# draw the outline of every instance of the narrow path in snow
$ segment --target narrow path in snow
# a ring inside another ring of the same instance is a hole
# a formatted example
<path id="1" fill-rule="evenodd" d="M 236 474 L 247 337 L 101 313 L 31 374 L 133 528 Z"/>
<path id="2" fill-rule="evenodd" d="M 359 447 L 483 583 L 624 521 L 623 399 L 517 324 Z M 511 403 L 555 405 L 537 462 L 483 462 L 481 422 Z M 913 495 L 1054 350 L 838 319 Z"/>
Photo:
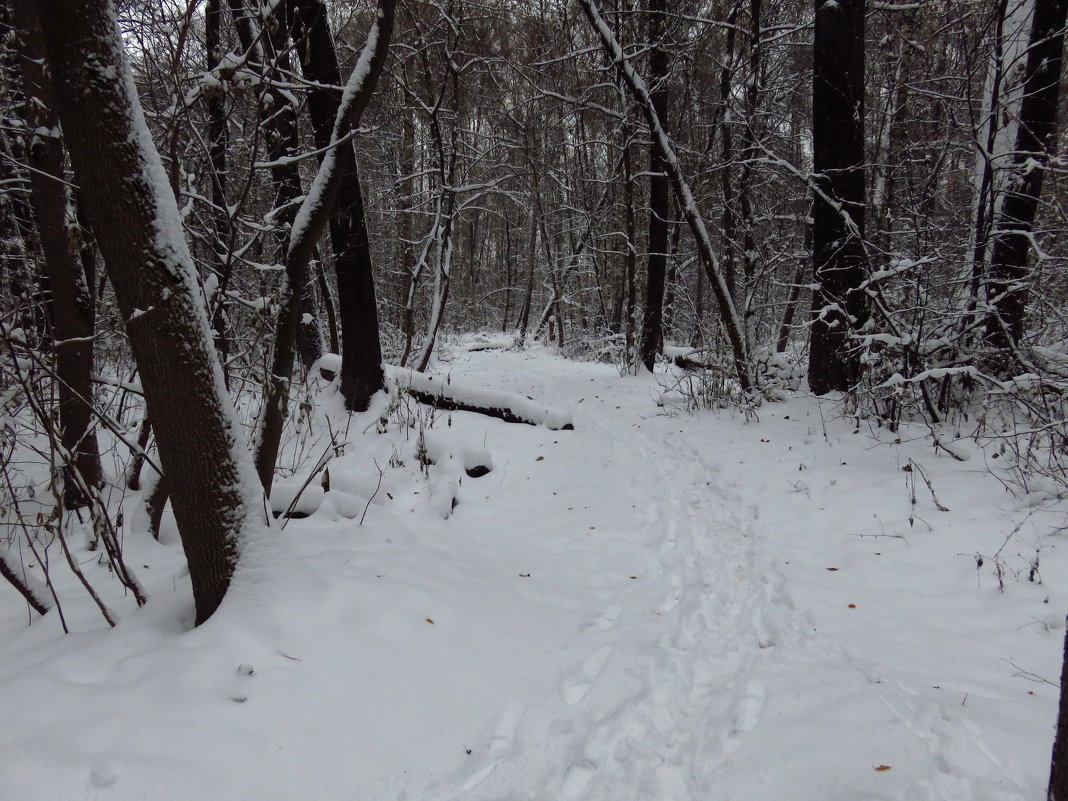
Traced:
<path id="1" fill-rule="evenodd" d="M 733 755 L 761 718 L 767 688 L 753 668 L 786 629 L 774 621 L 788 612 L 777 589 L 781 581 L 764 551 L 754 520 L 758 514 L 731 491 L 720 470 L 689 444 L 670 418 L 635 419 L 635 409 L 597 402 L 585 370 L 582 377 L 553 376 L 550 402 L 577 404 L 576 431 L 566 435 L 587 440 L 590 455 L 609 451 L 611 458 L 585 469 L 604 472 L 603 484 L 615 487 L 609 497 L 589 498 L 589 514 L 625 503 L 633 509 L 628 530 L 618 532 L 618 541 L 642 548 L 656 568 L 640 588 L 620 590 L 569 641 L 575 655 L 556 679 L 560 706 L 535 709 L 523 699 L 514 699 L 502 712 L 489 752 L 451 786 L 438 788 L 436 799 L 499 798 L 504 789 L 517 798 L 601 799 L 641 798 L 680 801 L 702 797 L 711 777 Z M 513 773 L 525 776 L 522 788 L 508 781 L 510 759 L 518 760 Z M 637 400 L 645 400 L 649 386 L 636 380 Z M 613 540 L 593 547 L 611 548 Z M 513 748 L 518 739 L 527 751 Z M 532 772 L 540 779 L 529 787 Z"/>
<path id="2" fill-rule="evenodd" d="M 759 679 L 750 678 L 762 650 L 775 645 L 775 634 L 763 623 L 771 592 L 754 525 L 755 510 L 744 508 L 719 475 L 678 433 L 662 438 L 642 432 L 631 446 L 634 496 L 646 492 L 643 534 L 663 566 L 666 590 L 658 606 L 646 612 L 653 617 L 629 621 L 629 630 L 619 632 L 618 648 L 633 647 L 628 668 L 643 677 L 630 702 L 595 721 L 580 755 L 565 775 L 562 796 L 570 798 L 620 798 L 637 791 L 637 796 L 673 801 L 700 797 L 710 775 L 737 750 L 743 738 L 756 726 L 762 711 L 765 688 Z M 605 434 L 618 426 L 618 421 L 606 420 Z"/>

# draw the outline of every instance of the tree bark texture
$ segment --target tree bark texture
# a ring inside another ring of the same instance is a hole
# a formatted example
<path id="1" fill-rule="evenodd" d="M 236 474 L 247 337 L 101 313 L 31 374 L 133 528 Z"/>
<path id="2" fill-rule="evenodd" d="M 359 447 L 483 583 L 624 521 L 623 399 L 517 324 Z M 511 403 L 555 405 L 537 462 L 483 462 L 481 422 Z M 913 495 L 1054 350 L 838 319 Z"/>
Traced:
<path id="1" fill-rule="evenodd" d="M 39 17 L 50 21 L 44 37 L 55 88 L 56 106 L 66 134 L 72 162 L 109 273 L 141 377 L 148 414 L 154 425 L 160 460 L 169 482 L 173 509 L 189 566 L 198 624 L 208 619 L 222 600 L 236 564 L 241 533 L 258 500 L 253 476 L 211 341 L 207 317 L 200 300 L 192 259 L 182 235 L 180 216 L 158 154 L 148 134 L 111 6 L 106 0 L 38 0 Z"/>
<path id="2" fill-rule="evenodd" d="M 1065 644 L 1065 653 L 1060 683 L 1061 690 L 1057 725 L 1051 763 L 1051 771 L 1048 789 L 1048 801 L 1068 801 L 1068 693 L 1066 689 L 1068 685 L 1068 633 L 1066 633 Z"/>
<path id="3" fill-rule="evenodd" d="M 814 164 L 813 257 L 816 288 L 814 292 L 810 345 L 809 388 L 816 394 L 849 389 L 859 380 L 859 357 L 850 340 L 850 332 L 865 322 L 867 306 L 864 293 L 858 289 L 867 276 L 864 237 L 865 180 L 864 169 L 864 68 L 865 0 L 815 0 L 813 111 L 813 160 Z"/>
<path id="4" fill-rule="evenodd" d="M 225 293 L 229 286 L 233 262 L 231 258 L 232 236 L 227 200 L 228 179 L 226 154 L 229 140 L 225 108 L 225 95 L 221 88 L 208 91 L 205 101 L 208 117 L 209 160 L 211 165 L 212 205 L 211 213 L 214 239 L 212 243 L 213 266 L 217 274 L 218 286 L 212 311 L 214 342 L 222 363 L 227 387 L 229 389 L 229 377 L 226 365 L 229 353 L 229 342 L 226 334 Z M 206 66 L 209 71 L 218 68 L 223 55 L 221 40 L 222 15 L 221 0 L 208 0 L 204 12 Z"/>
<path id="5" fill-rule="evenodd" d="M 64 147 L 51 86 L 44 69 L 44 42 L 38 17 L 31 0 L 14 0 L 12 7 L 18 40 L 18 60 L 26 96 L 26 127 L 31 140 L 27 149 L 27 161 L 30 167 L 31 202 L 42 249 L 50 293 L 50 311 L 56 379 L 58 385 L 60 440 L 85 486 L 69 475 L 64 483 L 64 503 L 69 509 L 87 504 L 84 489 L 102 486 L 103 476 L 97 439 L 93 426 L 91 375 L 94 357 L 95 308 L 92 275 L 84 269 L 83 262 L 72 241 L 67 215 L 72 201 L 64 181 Z"/>
<path id="6" fill-rule="evenodd" d="M 986 286 L 991 313 L 987 321 L 986 341 L 992 348 L 1005 351 L 1015 348 L 1022 340 L 1028 293 L 1028 255 L 1032 246 L 1032 235 L 1044 178 L 1051 154 L 1056 148 L 1057 120 L 1068 0 L 1035 0 L 1033 23 L 1024 77 L 1024 90 L 1013 162 L 1014 171 L 994 230 L 990 273 Z"/>
<path id="7" fill-rule="evenodd" d="M 363 199 L 357 164 L 354 157 L 349 160 L 338 193 L 337 211 L 330 219 L 330 235 L 334 254 L 338 296 L 338 314 L 341 331 L 341 389 L 347 408 L 352 411 L 366 411 L 374 393 L 385 387 L 371 252 Z M 317 147 L 322 148 L 328 144 L 335 117 L 341 102 L 341 92 L 331 87 L 340 85 L 341 79 L 338 57 L 329 26 L 326 5 L 320 0 L 289 0 L 292 34 L 305 79 L 319 85 L 308 93 L 308 107 Z M 352 144 L 346 143 L 342 146 L 352 150 Z"/>
<path id="8" fill-rule="evenodd" d="M 652 372 L 663 334 L 663 309 L 668 252 L 671 205 L 670 185 L 666 172 L 667 167 L 661 150 L 652 141 L 649 154 L 649 202 L 648 241 L 646 293 L 639 347 L 641 363 Z M 664 42 L 666 0 L 649 0 L 647 13 L 650 59 L 651 100 L 662 123 L 666 124 L 668 117 L 668 96 L 669 55 Z"/>
<path id="9" fill-rule="evenodd" d="M 339 104 L 319 170 L 294 221 L 285 260 L 288 289 L 283 295 L 278 317 L 276 344 L 260 427 L 260 439 L 255 458 L 257 472 L 265 489 L 269 492 L 287 410 L 289 382 L 292 376 L 296 335 L 300 321 L 303 295 L 294 289 L 306 285 L 309 265 L 321 235 L 336 212 L 340 189 L 345 183 L 354 154 L 351 143 L 343 141 L 356 127 L 373 94 L 375 85 L 384 65 L 392 32 L 396 0 L 380 0 L 376 19 Z M 351 311 L 345 308 L 345 298 L 339 291 L 342 317 Z"/>

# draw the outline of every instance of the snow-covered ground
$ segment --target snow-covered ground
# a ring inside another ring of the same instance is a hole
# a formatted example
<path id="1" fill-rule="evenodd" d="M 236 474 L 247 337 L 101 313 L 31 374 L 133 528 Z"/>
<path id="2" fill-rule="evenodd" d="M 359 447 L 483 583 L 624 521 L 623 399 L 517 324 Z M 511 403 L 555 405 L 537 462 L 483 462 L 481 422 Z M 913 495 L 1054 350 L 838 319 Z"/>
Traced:
<path id="1" fill-rule="evenodd" d="M 657 404 L 663 390 L 653 376 L 621 377 L 612 366 L 565 361 L 547 351 L 456 353 L 445 369 L 461 384 L 515 393 L 571 413 L 575 430 L 512 424 L 465 412 L 427 414 L 414 406 L 393 409 L 384 435 L 367 415 L 348 425 L 349 450 L 329 463 L 330 492 L 316 478 L 300 502 L 311 516 L 290 520 L 280 535 L 292 550 L 243 566 L 223 607 L 206 625 L 191 631 L 191 593 L 172 528 L 158 544 L 138 530 L 142 517 L 130 510 L 124 546 L 152 601 L 138 612 L 87 551 L 78 556 L 123 620 L 111 631 L 73 583 L 62 596 L 71 634 L 63 636 L 55 612 L 27 626 L 27 612 L 10 588 L 0 589 L 0 793 L 2 801 L 169 799 L 488 801 L 519 800 L 780 801 L 1037 801 L 1045 795 L 1067 602 L 1068 549 L 1054 533 L 1064 514 L 1028 513 L 987 470 L 977 447 L 963 463 L 933 448 L 926 427 L 892 433 L 842 417 L 836 404 L 801 396 L 759 408 L 757 421 L 736 413 L 688 415 Z M 292 495 L 326 444 L 317 428 L 303 439 L 306 465 L 278 491 Z M 397 428 L 401 419 L 433 421 L 425 450 L 436 463 L 421 471 L 417 429 Z M 477 461 L 492 469 L 476 479 L 463 472 Z"/>

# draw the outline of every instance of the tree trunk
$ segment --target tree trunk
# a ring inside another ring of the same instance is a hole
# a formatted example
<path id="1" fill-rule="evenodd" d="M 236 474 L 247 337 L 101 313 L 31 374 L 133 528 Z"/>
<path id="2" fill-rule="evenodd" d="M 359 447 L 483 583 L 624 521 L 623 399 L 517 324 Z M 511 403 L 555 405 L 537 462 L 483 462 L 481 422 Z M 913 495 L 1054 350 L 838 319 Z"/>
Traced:
<path id="1" fill-rule="evenodd" d="M 30 0 L 17 0 L 13 3 L 14 21 L 17 32 L 20 66 L 27 99 L 27 129 L 33 133 L 27 155 L 32 190 L 31 201 L 43 252 L 51 299 L 49 306 L 55 359 L 55 375 L 58 386 L 61 443 L 88 489 L 102 486 L 103 476 L 97 439 L 93 426 L 91 375 L 94 357 L 95 309 L 92 272 L 88 273 L 73 244 L 67 220 L 68 208 L 72 201 L 64 184 L 64 145 L 60 133 L 53 92 L 44 71 L 44 43 L 37 15 Z M 69 478 L 64 482 L 64 502 L 68 509 L 85 505 L 89 500 L 76 480 Z"/>
<path id="2" fill-rule="evenodd" d="M 720 263 L 712 248 L 711 239 L 688 182 L 683 174 L 675 150 L 652 101 L 647 85 L 628 60 L 619 42 L 603 20 L 595 0 L 578 0 L 591 25 L 599 37 L 605 54 L 614 66 L 642 112 L 654 141 L 663 156 L 665 168 L 681 211 L 694 237 L 703 266 L 719 305 L 721 319 L 731 344 L 738 383 L 743 391 L 749 391 L 753 386 L 748 353 L 734 301 L 726 285 Z"/>
<path id="3" fill-rule="evenodd" d="M 1061 690 L 1055 740 L 1052 753 L 1051 770 L 1048 788 L 1047 801 L 1068 801 L 1068 632 L 1066 632 L 1063 664 L 1060 685 Z"/>
<path id="4" fill-rule="evenodd" d="M 341 332 L 341 391 L 349 411 L 366 411 L 373 394 L 384 387 L 381 348 L 370 245 L 363 199 L 356 160 L 353 156 L 348 161 L 338 192 L 337 211 L 330 219 L 330 235 L 333 249 L 338 296 L 338 314 Z M 308 107 L 317 147 L 322 148 L 327 145 L 342 98 L 340 90 L 334 88 L 342 83 L 337 53 L 329 26 L 326 6 L 322 0 L 288 0 L 292 22 L 292 32 L 304 77 L 317 85 L 308 94 Z M 352 150 L 352 143 L 345 143 L 342 147 Z"/>
<path id="5" fill-rule="evenodd" d="M 865 177 L 864 172 L 864 62 L 865 0 L 815 0 L 813 111 L 813 160 L 814 164 L 813 255 L 815 282 L 819 288 L 814 291 L 810 346 L 809 387 L 817 395 L 835 390 L 848 391 L 859 379 L 859 357 L 850 340 L 851 331 L 865 323 L 867 306 L 864 293 L 858 289 L 867 276 L 864 242 Z"/>
<path id="6" fill-rule="evenodd" d="M 215 611 L 229 586 L 240 544 L 261 500 L 230 400 L 223 389 L 221 369 L 213 349 L 207 317 L 200 300 L 193 262 L 182 233 L 180 215 L 143 117 L 111 6 L 106 0 L 38 0 L 39 17 L 49 20 L 45 38 L 56 102 L 81 190 L 108 270 L 142 380 L 149 417 L 153 420 L 161 463 L 169 479 L 173 509 L 189 565 L 198 625 Z M 181 348 L 183 359 L 174 359 L 175 348 Z"/>
<path id="7" fill-rule="evenodd" d="M 670 186 L 662 153 L 655 143 L 650 143 L 649 164 L 649 212 L 646 295 L 639 349 L 641 362 L 651 373 L 663 334 L 663 310 L 669 238 Z M 669 73 L 669 56 L 663 40 L 665 36 L 664 25 L 667 0 L 648 0 L 648 31 L 651 50 L 650 59 L 651 99 L 659 118 L 665 123 L 668 117 L 668 101 L 667 80 Z"/>
<path id="8" fill-rule="evenodd" d="M 626 253 L 624 283 L 625 311 L 624 330 L 628 364 L 632 364 L 635 356 L 634 337 L 635 323 L 637 261 L 634 185 L 635 177 L 630 153 L 631 149 L 629 133 L 624 132 L 624 203 L 625 223 L 624 228 Z"/>
<path id="9" fill-rule="evenodd" d="M 537 257 L 539 228 L 537 221 L 537 215 L 532 213 L 528 245 L 527 283 L 517 323 L 518 330 L 516 343 L 519 348 L 523 347 L 527 336 L 531 309 L 533 301 L 534 280 Z"/>
<path id="10" fill-rule="evenodd" d="M 279 446 L 294 356 L 293 347 L 300 318 L 302 297 L 295 292 L 294 287 L 303 287 L 307 279 L 307 271 L 319 239 L 329 220 L 334 218 L 341 189 L 350 174 L 349 166 L 354 156 L 350 143 L 341 141 L 355 128 L 368 104 L 385 62 L 392 31 L 396 0 L 380 0 L 375 22 L 372 26 L 362 52 L 344 90 L 342 103 L 338 107 L 326 150 L 316 176 L 295 217 L 285 259 L 285 267 L 290 287 L 284 294 L 278 318 L 279 328 L 267 396 L 256 455 L 257 472 L 264 487 L 269 493 Z M 339 275 L 339 293 L 343 315 L 351 313 L 345 306 L 341 283 L 353 277 Z M 287 344 L 286 351 L 278 346 Z"/>
<path id="11" fill-rule="evenodd" d="M 731 165 L 734 155 L 733 134 L 734 116 L 730 110 L 732 94 L 731 80 L 736 70 L 735 57 L 735 44 L 738 27 L 737 22 L 741 6 L 741 0 L 737 0 L 731 8 L 726 20 L 727 28 L 724 60 L 720 72 L 719 88 L 720 102 L 719 125 L 721 136 L 720 159 L 721 163 L 722 213 L 722 250 L 721 261 L 726 285 L 732 297 L 737 298 L 737 260 L 736 256 L 737 222 L 736 192 Z"/>
<path id="12" fill-rule="evenodd" d="M 812 233 L 811 226 L 806 221 L 804 241 L 805 254 L 799 258 L 788 291 L 788 296 L 780 325 L 776 343 L 776 353 L 784 353 L 788 347 L 796 313 L 803 287 L 804 276 L 809 271 L 809 258 L 808 254 L 811 250 Z"/>
<path id="13" fill-rule="evenodd" d="M 997 189 L 995 185 L 995 169 L 994 160 L 997 154 L 998 133 L 1001 127 L 1003 84 L 1005 77 L 1005 25 L 1009 0 L 997 0 L 993 46 L 986 86 L 984 90 L 984 117 L 976 132 L 978 149 L 976 172 L 977 192 L 978 196 L 975 204 L 970 293 L 968 310 L 973 313 L 978 306 L 982 283 L 986 275 L 990 241 L 990 230 L 995 214 Z M 965 324 L 970 325 L 972 321 L 970 313 Z"/>
<path id="14" fill-rule="evenodd" d="M 1028 297 L 1028 256 L 1032 243 L 1032 234 L 1044 177 L 1052 151 L 1056 148 L 1057 119 L 1065 24 L 1068 13 L 1068 0 L 1035 0 L 1033 22 L 1024 80 L 1024 89 L 1013 159 L 1013 172 L 993 234 L 990 273 L 986 288 L 988 300 L 992 308 L 986 327 L 986 341 L 989 346 L 1006 354 L 1019 344 L 1023 335 L 1025 313 Z"/>
<path id="15" fill-rule="evenodd" d="M 222 364 L 226 385 L 229 390 L 229 374 L 226 365 L 229 354 L 229 344 L 226 331 L 225 293 L 228 288 L 233 264 L 231 258 L 232 236 L 227 200 L 227 148 L 229 141 L 225 107 L 225 94 L 221 88 L 207 90 L 205 101 L 208 117 L 208 140 L 211 169 L 212 203 L 211 215 L 213 228 L 212 255 L 218 282 L 211 314 L 215 345 Z M 221 0 L 208 0 L 204 13 L 206 64 L 208 71 L 218 68 L 223 55 L 221 39 L 222 19 Z"/>

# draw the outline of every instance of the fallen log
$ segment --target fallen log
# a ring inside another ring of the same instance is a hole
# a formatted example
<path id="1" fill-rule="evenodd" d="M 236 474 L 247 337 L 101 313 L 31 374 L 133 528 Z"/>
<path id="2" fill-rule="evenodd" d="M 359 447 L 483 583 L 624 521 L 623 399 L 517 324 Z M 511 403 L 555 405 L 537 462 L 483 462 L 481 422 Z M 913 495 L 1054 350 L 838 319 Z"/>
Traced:
<path id="1" fill-rule="evenodd" d="M 691 371 L 712 369 L 715 365 L 710 361 L 701 357 L 705 351 L 697 349 L 665 345 L 663 349 L 664 355 L 676 366 Z"/>
<path id="2" fill-rule="evenodd" d="M 387 367 L 387 374 L 396 385 L 419 402 L 442 410 L 472 412 L 497 418 L 506 422 L 533 425 L 543 425 L 552 430 L 574 430 L 570 411 L 541 405 L 531 398 L 515 394 L 456 384 L 450 376 L 430 375 L 403 368 Z"/>

